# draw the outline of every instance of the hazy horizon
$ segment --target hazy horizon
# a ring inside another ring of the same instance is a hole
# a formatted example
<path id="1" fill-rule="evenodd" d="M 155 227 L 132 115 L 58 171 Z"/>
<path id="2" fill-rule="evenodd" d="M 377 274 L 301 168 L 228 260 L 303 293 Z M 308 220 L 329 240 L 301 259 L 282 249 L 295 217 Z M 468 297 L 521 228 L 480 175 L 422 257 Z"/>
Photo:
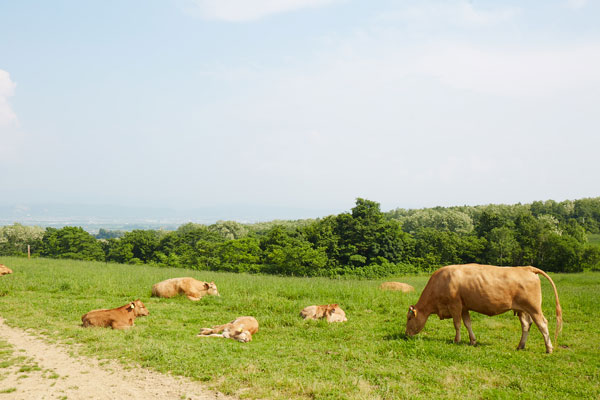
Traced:
<path id="1" fill-rule="evenodd" d="M 185 210 L 210 207 L 311 210 L 332 214 L 351 210 L 357 196 L 379 202 L 382 210 L 465 205 L 529 203 L 536 200 L 576 199 L 600 196 L 600 187 L 593 183 L 600 144 L 600 2 L 582 0 L 561 0 L 546 2 L 443 1 L 439 0 L 362 2 L 354 0 L 203 0 L 82 2 L 59 0 L 46 3 L 2 2 L 0 10 L 0 204 L 72 204 Z"/>

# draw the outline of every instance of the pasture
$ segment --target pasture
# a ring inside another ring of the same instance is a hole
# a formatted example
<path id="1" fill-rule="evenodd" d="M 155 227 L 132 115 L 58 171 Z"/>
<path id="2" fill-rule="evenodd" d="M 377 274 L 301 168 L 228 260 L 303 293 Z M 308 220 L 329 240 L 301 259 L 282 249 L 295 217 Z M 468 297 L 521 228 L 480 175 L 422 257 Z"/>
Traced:
<path id="1" fill-rule="evenodd" d="M 407 307 L 416 303 L 429 275 L 396 278 L 415 287 L 414 293 L 382 292 L 377 288 L 383 280 L 333 280 L 321 278 L 293 278 L 172 269 L 93 262 L 2 257 L 0 262 L 13 269 L 14 274 L 0 277 L 0 314 L 9 325 L 36 331 L 53 341 L 74 345 L 73 351 L 103 359 L 116 359 L 127 365 L 135 364 L 155 370 L 194 378 L 217 390 L 243 398 L 293 399 L 504 398 L 600 398 L 600 273 L 551 274 L 557 286 L 563 311 L 564 327 L 554 354 L 546 355 L 542 336 L 533 325 L 525 350 L 515 351 L 521 334 L 518 318 L 509 313 L 494 317 L 471 313 L 478 346 L 470 347 L 464 326 L 462 344 L 453 344 L 454 330 L 451 320 L 440 321 L 433 315 L 417 337 L 407 339 L 404 335 Z M 92 309 L 117 307 L 138 298 L 144 302 L 151 315 L 135 320 L 136 326 L 126 331 L 81 327 L 81 315 Z M 161 299 L 150 297 L 152 284 L 168 278 L 188 276 L 217 283 L 221 297 L 206 297 L 196 303 L 183 298 Z M 224 323 L 243 315 L 253 315 L 260 322 L 260 331 L 246 344 L 219 338 L 196 338 L 200 328 Z M 339 303 L 348 317 L 348 323 L 331 324 L 321 321 L 303 321 L 298 314 L 306 305 Z M 553 339 L 555 327 L 554 300 L 550 284 L 542 277 L 543 307 Z"/>

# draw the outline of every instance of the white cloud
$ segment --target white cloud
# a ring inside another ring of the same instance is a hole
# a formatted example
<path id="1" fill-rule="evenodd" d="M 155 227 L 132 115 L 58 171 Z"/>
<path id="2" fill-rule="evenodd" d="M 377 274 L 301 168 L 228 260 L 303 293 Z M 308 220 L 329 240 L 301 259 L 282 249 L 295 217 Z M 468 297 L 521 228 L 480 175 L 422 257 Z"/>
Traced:
<path id="1" fill-rule="evenodd" d="M 468 44 L 451 43 L 453 44 L 441 44 L 425 53 L 417 64 L 417 69 L 435 77 L 445 84 L 460 89 L 465 89 L 488 94 L 531 97 L 542 96 L 561 91 L 600 85 L 600 43 L 595 43 L 553 47 L 548 49 L 515 47 L 509 49 L 488 47 L 484 48 Z"/>
<path id="2" fill-rule="evenodd" d="M 328 5 L 339 0 L 238 0 L 193 0 L 194 3 L 197 8 L 196 12 L 204 19 L 224 20 L 230 22 L 235 22 L 256 20 L 274 14 L 283 13 L 309 7 L 319 7 Z"/>
<path id="3" fill-rule="evenodd" d="M 568 7 L 575 9 L 579 9 L 584 7 L 588 4 L 588 0 L 567 0 L 567 3 Z"/>
<path id="4" fill-rule="evenodd" d="M 511 20 L 520 14 L 520 9 L 513 7 L 507 7 L 492 9 L 476 9 L 472 2 L 462 1 L 437 2 L 427 1 L 418 2 L 418 4 L 406 7 L 398 11 L 386 13 L 385 15 L 380 16 L 380 20 L 399 20 L 406 24 L 413 25 L 421 29 L 438 29 L 449 26 L 453 26 L 474 28 L 497 25 L 503 22 Z"/>
<path id="5" fill-rule="evenodd" d="M 7 99 L 13 95 L 16 84 L 10 80 L 10 75 L 5 71 L 0 69 L 0 126 L 4 126 L 13 124 L 17 122 L 17 118 Z"/>

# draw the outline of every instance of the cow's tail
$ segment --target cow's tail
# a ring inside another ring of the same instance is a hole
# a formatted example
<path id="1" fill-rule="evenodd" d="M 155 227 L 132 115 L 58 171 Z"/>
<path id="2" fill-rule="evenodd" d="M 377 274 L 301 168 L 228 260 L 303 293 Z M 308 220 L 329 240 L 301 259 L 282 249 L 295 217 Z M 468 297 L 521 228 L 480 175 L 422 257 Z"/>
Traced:
<path id="1" fill-rule="evenodd" d="M 560 305 L 558 296 L 557 289 L 552 279 L 543 271 L 539 269 L 534 267 L 530 267 L 532 272 L 542 275 L 549 280 L 553 288 L 555 296 L 556 308 L 556 314 L 557 322 L 555 336 L 555 340 L 556 346 L 558 343 L 558 335 L 562 330 L 562 325 L 563 321 L 562 318 L 562 310 Z"/>

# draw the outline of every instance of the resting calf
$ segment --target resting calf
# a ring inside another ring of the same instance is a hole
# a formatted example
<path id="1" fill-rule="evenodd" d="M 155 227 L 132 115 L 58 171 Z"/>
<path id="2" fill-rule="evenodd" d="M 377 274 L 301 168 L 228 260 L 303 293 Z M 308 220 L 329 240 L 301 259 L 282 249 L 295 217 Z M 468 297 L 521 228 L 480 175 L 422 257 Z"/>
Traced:
<path id="1" fill-rule="evenodd" d="M 301 316 L 305 319 L 312 319 L 316 320 L 324 318 L 329 322 L 346 322 L 347 320 L 345 313 L 337 304 L 330 304 L 326 305 L 315 305 L 306 307 L 300 312 Z"/>
<path id="2" fill-rule="evenodd" d="M 149 315 L 149 311 L 139 299 L 120 307 L 112 309 L 105 309 L 93 310 L 87 313 L 82 316 L 83 327 L 95 326 L 104 327 L 110 327 L 114 329 L 126 329 L 134 326 L 134 320 L 139 316 L 145 316 Z"/>
<path id="3" fill-rule="evenodd" d="M 202 328 L 201 332 L 196 336 L 203 337 L 216 337 L 231 338 L 240 342 L 248 342 L 252 340 L 252 334 L 257 333 L 259 327 L 258 322 L 254 317 L 248 316 L 242 316 L 244 317 L 239 317 L 229 323 L 211 327 L 213 328 Z"/>

